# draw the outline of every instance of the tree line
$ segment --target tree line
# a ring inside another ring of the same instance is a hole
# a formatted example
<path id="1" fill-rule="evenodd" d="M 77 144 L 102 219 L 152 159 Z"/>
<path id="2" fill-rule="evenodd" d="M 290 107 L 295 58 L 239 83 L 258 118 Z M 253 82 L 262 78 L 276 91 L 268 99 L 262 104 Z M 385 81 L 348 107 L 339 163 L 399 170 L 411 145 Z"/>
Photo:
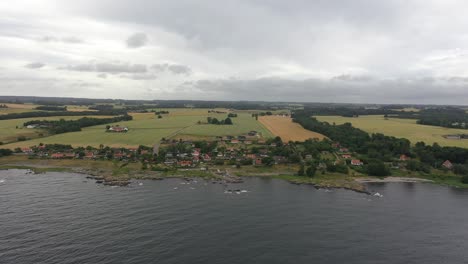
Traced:
<path id="1" fill-rule="evenodd" d="M 36 110 L 51 111 L 67 111 L 67 106 L 63 106 L 49 105 L 45 105 L 43 106 L 39 106 L 35 108 Z"/>
<path id="2" fill-rule="evenodd" d="M 75 120 L 66 120 L 62 119 L 58 120 L 34 120 L 23 123 L 24 126 L 33 125 L 37 125 L 44 126 L 52 134 L 58 134 L 62 133 L 71 132 L 81 131 L 81 128 L 99 125 L 118 122 L 123 121 L 129 121 L 133 119 L 131 115 L 124 115 L 110 118 L 90 118 L 86 117 Z"/>
<path id="3" fill-rule="evenodd" d="M 13 113 L 2 115 L 0 115 L 0 120 L 6 120 L 24 118 L 46 117 L 59 116 L 80 116 L 103 115 L 125 115 L 128 113 L 124 110 L 119 110 L 113 109 L 115 110 L 104 110 L 95 112 L 91 111 L 67 111 L 51 112 L 37 111 L 18 113 Z"/>

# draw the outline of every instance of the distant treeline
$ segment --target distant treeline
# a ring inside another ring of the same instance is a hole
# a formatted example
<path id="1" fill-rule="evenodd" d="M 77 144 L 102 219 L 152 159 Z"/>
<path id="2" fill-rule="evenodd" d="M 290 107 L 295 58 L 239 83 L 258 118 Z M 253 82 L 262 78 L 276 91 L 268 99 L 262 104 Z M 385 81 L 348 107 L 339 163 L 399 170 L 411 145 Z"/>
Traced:
<path id="1" fill-rule="evenodd" d="M 87 108 L 91 110 L 105 111 L 109 111 L 113 109 L 114 107 L 114 106 L 110 104 L 105 104 L 107 105 L 94 105 Z"/>
<path id="2" fill-rule="evenodd" d="M 431 167 L 440 168 L 443 162 L 447 160 L 457 164 L 456 167 L 461 168 L 465 168 L 468 163 L 468 149 L 456 147 L 442 147 L 437 144 L 427 145 L 422 142 L 418 142 L 412 147 L 408 139 L 386 136 L 380 133 L 370 135 L 364 131 L 354 127 L 349 123 L 338 125 L 333 125 L 326 122 L 321 122 L 312 117 L 312 112 L 306 111 L 296 111 L 293 116 L 293 121 L 302 125 L 306 129 L 320 133 L 350 149 L 352 151 L 356 152 L 366 158 L 368 163 L 382 165 L 384 161 L 389 162 L 402 154 L 415 158 L 411 163 L 410 169 L 427 171 L 426 167 Z M 463 171 L 462 169 L 454 170 L 454 172 Z"/>
<path id="3" fill-rule="evenodd" d="M 111 118 L 90 118 L 86 117 L 76 120 L 66 120 L 62 119 L 58 120 L 34 120 L 23 123 L 24 126 L 33 125 L 37 125 L 42 126 L 47 128 L 51 134 L 57 134 L 69 132 L 81 131 L 81 128 L 99 125 L 118 122 L 123 121 L 127 121 L 132 120 L 132 116 L 128 115 L 124 115 Z"/>
<path id="4" fill-rule="evenodd" d="M 47 112 L 41 111 L 26 112 L 20 113 L 13 113 L 2 115 L 0 115 L 0 120 L 6 120 L 22 118 L 48 117 L 57 116 L 78 116 L 101 115 L 125 115 L 128 113 L 124 110 L 110 110 L 106 111 L 99 111 L 95 112 L 91 111 L 82 111 L 78 112 L 72 111 Z"/>
<path id="5" fill-rule="evenodd" d="M 0 149 L 0 157 L 7 156 L 9 156 L 13 154 L 13 151 L 9 149 Z"/>
<path id="6" fill-rule="evenodd" d="M 309 107 L 305 109 L 311 116 L 330 115 L 336 115 L 346 117 L 358 117 L 362 115 L 383 115 L 387 117 L 410 119 L 416 119 L 418 124 L 437 126 L 452 128 L 468 128 L 468 115 L 465 109 L 454 107 L 436 107 L 424 109 L 420 109 L 420 111 L 398 111 L 394 109 L 390 109 L 389 107 L 383 107 L 375 109 L 374 108 L 370 109 L 361 107 L 360 108 L 348 107 Z"/>
<path id="7" fill-rule="evenodd" d="M 35 108 L 36 110 L 51 111 L 67 111 L 67 107 L 65 106 L 48 105 L 44 105 L 46 106 L 39 106 Z"/>
<path id="8" fill-rule="evenodd" d="M 0 104 L 0 108 L 7 108 L 9 107 L 5 104 Z"/>

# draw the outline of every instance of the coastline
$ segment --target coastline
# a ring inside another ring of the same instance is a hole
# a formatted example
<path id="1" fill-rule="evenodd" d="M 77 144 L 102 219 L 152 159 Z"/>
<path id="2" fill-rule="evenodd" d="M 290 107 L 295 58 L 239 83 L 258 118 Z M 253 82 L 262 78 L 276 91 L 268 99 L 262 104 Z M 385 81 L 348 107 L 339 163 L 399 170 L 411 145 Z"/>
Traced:
<path id="1" fill-rule="evenodd" d="M 260 177 L 280 179 L 299 185 L 311 185 L 318 189 L 345 189 L 367 194 L 370 194 L 366 186 L 367 183 L 394 183 L 398 182 L 415 183 L 430 183 L 460 188 L 467 188 L 468 186 L 459 184 L 453 177 L 449 178 L 445 178 L 437 175 L 425 175 L 425 178 L 418 174 L 414 177 L 396 176 L 391 176 L 384 178 L 356 176 L 341 174 L 325 173 L 327 174 L 318 173 L 313 177 L 295 176 L 296 168 L 287 166 L 279 167 L 250 167 L 234 168 L 226 166 L 222 167 L 211 167 L 207 170 L 201 170 L 200 168 L 186 169 L 177 169 L 166 171 L 161 171 L 143 170 L 140 164 L 136 163 L 120 163 L 105 161 L 94 161 L 72 160 L 68 161 L 60 160 L 52 160 L 30 159 L 23 157 L 16 157 L 14 158 L 4 158 L 0 159 L 0 170 L 9 169 L 23 169 L 30 170 L 37 174 L 48 172 L 68 172 L 77 173 L 85 175 L 90 179 L 96 180 L 96 183 L 113 186 L 127 186 L 131 180 L 145 179 L 146 180 L 161 180 L 167 178 L 201 178 L 209 180 L 214 183 L 237 183 L 242 182 L 242 178 L 247 177 Z"/>

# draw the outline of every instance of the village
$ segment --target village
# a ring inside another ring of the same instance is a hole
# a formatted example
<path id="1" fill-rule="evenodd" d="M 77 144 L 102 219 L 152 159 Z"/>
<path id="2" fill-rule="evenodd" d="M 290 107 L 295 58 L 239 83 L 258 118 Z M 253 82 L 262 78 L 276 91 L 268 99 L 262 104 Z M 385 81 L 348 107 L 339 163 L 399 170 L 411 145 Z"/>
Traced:
<path id="1" fill-rule="evenodd" d="M 298 165 L 299 171 L 297 175 L 301 176 L 306 175 L 312 177 L 316 171 L 327 172 L 335 172 L 354 175 L 365 174 L 364 166 L 368 165 L 366 161 L 359 158 L 359 156 L 337 142 L 310 140 L 303 142 L 293 142 L 283 143 L 280 137 L 265 139 L 261 138 L 256 131 L 251 131 L 245 135 L 216 137 L 215 141 L 195 141 L 179 139 L 164 139 L 150 147 L 141 145 L 139 147 L 117 148 L 101 145 L 97 148 L 91 146 L 74 148 L 70 145 L 54 144 L 41 144 L 34 146 L 14 149 L 15 155 L 26 155 L 31 159 L 52 159 L 56 160 L 65 159 L 100 160 L 105 160 L 123 162 L 141 162 L 144 169 L 168 171 L 179 168 L 207 170 L 207 166 L 231 166 L 239 168 L 245 166 L 266 167 L 284 164 Z M 388 168 L 406 171 L 408 163 L 411 163 L 411 157 L 402 154 L 391 162 L 385 162 Z M 106 131 L 120 133 L 129 130 L 125 127 L 107 127 Z M 447 160 L 439 165 L 446 170 L 451 170 L 454 164 Z M 308 167 L 313 169 L 313 173 L 301 172 Z"/>

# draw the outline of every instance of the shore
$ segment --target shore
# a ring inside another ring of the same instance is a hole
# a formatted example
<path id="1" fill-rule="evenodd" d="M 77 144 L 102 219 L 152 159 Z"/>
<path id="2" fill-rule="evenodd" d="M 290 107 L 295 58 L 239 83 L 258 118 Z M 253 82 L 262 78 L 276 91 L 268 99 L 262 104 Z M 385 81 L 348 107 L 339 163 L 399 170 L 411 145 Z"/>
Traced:
<path id="1" fill-rule="evenodd" d="M 165 178 L 203 178 L 211 181 L 214 183 L 235 183 L 242 182 L 242 178 L 247 177 L 260 177 L 273 178 L 285 180 L 293 184 L 304 184 L 311 185 L 317 188 L 331 189 L 338 188 L 369 194 L 366 185 L 368 183 L 392 183 L 396 182 L 431 183 L 461 188 L 468 188 L 468 185 L 460 183 L 459 178 L 436 175 L 415 175 L 415 177 L 393 176 L 383 178 L 356 176 L 334 173 L 318 173 L 313 177 L 296 176 L 297 167 L 293 165 L 266 167 L 260 167 L 244 166 L 240 168 L 236 168 L 231 166 L 213 166 L 206 170 L 201 170 L 200 168 L 180 169 L 172 169 L 168 171 L 154 171 L 142 168 L 140 163 L 122 163 L 109 161 L 75 160 L 29 159 L 23 156 L 0 157 L 0 169 L 28 169 L 36 173 L 53 172 L 70 172 L 83 174 L 94 180 L 98 183 L 113 186 L 125 186 L 129 184 L 131 179 L 161 180 Z"/>
<path id="2" fill-rule="evenodd" d="M 372 178 L 368 177 L 364 178 L 355 178 L 356 181 L 362 183 L 397 183 L 401 182 L 406 183 L 428 182 L 433 182 L 432 180 L 420 178 L 403 177 L 399 177 L 389 176 L 390 177 L 380 178 Z"/>

